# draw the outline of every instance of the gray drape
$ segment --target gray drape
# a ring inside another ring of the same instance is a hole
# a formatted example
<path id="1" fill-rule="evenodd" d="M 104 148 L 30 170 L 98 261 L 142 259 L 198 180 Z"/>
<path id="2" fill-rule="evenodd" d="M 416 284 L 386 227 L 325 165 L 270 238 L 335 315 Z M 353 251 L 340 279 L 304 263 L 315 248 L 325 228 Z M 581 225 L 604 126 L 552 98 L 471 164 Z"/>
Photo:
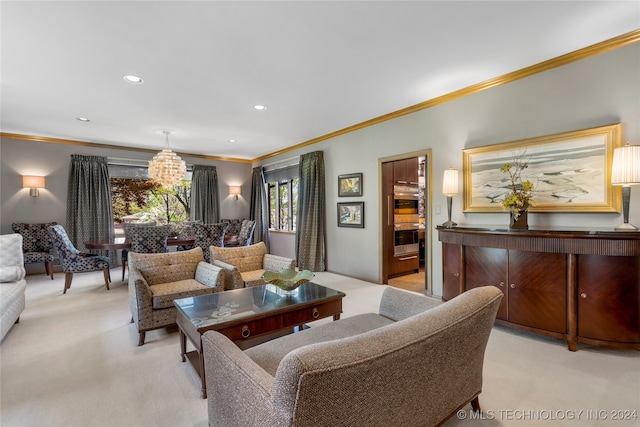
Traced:
<path id="1" fill-rule="evenodd" d="M 301 155 L 299 166 L 298 207 L 296 241 L 296 257 L 299 270 L 305 269 L 313 271 L 326 271 L 326 234 L 325 193 L 325 177 L 323 155 L 322 150 Z"/>
<path id="2" fill-rule="evenodd" d="M 65 229 L 71 241 L 78 250 L 87 251 L 84 242 L 88 240 L 106 240 L 114 237 L 111 193 L 107 161 L 107 157 L 78 155 L 71 155 L 68 182 L 66 225 Z M 109 251 L 108 255 L 113 265 L 116 260 L 116 251 Z"/>
<path id="3" fill-rule="evenodd" d="M 205 224 L 213 224 L 219 222 L 219 197 L 217 172 L 215 166 L 193 165 L 191 192 L 191 206 L 190 219 L 193 221 L 200 220 Z"/>
<path id="4" fill-rule="evenodd" d="M 269 222 L 269 211 L 263 171 L 263 167 L 257 167 L 252 169 L 252 183 L 250 203 L 250 219 L 255 221 L 255 226 L 253 236 L 253 243 L 263 241 L 269 250 L 268 228 Z"/>

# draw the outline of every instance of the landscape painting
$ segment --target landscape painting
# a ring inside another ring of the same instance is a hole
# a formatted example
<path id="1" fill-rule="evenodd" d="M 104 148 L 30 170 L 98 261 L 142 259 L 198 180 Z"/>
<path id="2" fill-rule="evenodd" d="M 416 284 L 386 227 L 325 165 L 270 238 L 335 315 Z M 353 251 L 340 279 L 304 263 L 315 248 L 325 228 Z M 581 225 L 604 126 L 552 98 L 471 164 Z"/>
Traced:
<path id="1" fill-rule="evenodd" d="M 501 202 L 508 191 L 509 180 L 508 175 L 500 170 L 503 165 L 518 160 L 529 165 L 522 173 L 522 179 L 532 181 L 535 187 L 533 200 L 535 205 L 530 211 L 537 212 L 618 212 L 620 201 L 614 188 L 610 185 L 611 165 L 613 149 L 621 145 L 621 124 L 607 126 L 463 150 L 464 178 L 464 212 L 490 212 L 503 210 Z"/>

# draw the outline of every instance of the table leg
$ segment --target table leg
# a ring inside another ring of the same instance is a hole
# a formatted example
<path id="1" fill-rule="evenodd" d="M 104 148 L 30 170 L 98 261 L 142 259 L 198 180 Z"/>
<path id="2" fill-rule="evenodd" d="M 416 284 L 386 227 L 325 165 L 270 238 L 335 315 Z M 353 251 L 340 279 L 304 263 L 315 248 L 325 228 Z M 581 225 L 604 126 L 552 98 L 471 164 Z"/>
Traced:
<path id="1" fill-rule="evenodd" d="M 206 386 L 205 373 L 204 359 L 203 352 L 202 341 L 201 343 L 200 347 L 200 351 L 196 350 L 199 358 L 200 368 L 201 384 L 202 390 L 202 394 L 203 400 L 207 398 Z"/>
<path id="2" fill-rule="evenodd" d="M 335 321 L 340 319 L 341 315 L 339 312 L 337 315 L 336 313 L 333 317 L 334 322 Z"/>
<path id="3" fill-rule="evenodd" d="M 182 329 L 179 329 L 179 333 L 181 350 L 181 354 L 182 362 L 186 362 L 186 336 Z"/>

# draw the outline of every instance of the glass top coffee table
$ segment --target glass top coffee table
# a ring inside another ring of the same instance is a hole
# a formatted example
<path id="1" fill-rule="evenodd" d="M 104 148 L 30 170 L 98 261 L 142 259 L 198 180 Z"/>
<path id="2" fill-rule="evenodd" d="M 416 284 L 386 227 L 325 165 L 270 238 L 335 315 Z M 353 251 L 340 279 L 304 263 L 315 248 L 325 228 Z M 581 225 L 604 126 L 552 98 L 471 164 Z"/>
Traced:
<path id="1" fill-rule="evenodd" d="M 223 334 L 237 344 L 278 332 L 291 331 L 309 322 L 331 316 L 338 321 L 342 312 L 342 300 L 344 293 L 311 282 L 306 282 L 289 295 L 272 284 L 215 293 L 213 294 L 173 300 L 177 310 L 177 322 L 180 333 L 181 356 L 183 363 L 188 358 L 200 375 L 202 384 L 202 396 L 206 399 L 206 390 L 201 336 L 207 331 L 214 330 Z M 187 337 L 196 350 L 188 353 L 186 348 Z"/>

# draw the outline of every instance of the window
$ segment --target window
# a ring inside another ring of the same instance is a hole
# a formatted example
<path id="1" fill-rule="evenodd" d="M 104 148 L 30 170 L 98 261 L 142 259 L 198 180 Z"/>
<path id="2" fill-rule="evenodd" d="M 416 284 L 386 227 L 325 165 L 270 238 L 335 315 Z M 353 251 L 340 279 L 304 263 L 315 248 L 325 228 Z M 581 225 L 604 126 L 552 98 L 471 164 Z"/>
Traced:
<path id="1" fill-rule="evenodd" d="M 298 177 L 277 182 L 268 182 L 268 201 L 270 216 L 269 227 L 270 229 L 286 231 L 296 231 L 298 191 Z"/>
<path id="2" fill-rule="evenodd" d="M 166 189 L 150 180 L 147 175 L 148 163 L 142 161 L 123 159 L 114 159 L 110 158 L 108 164 L 111 188 L 112 205 L 114 220 L 114 227 L 116 235 L 121 235 L 121 222 L 155 222 L 159 224 L 182 222 L 189 219 L 191 176 L 190 169 L 183 181 L 171 189 Z"/>
<path id="3" fill-rule="evenodd" d="M 290 231 L 296 231 L 298 199 L 298 185 L 299 181 L 298 174 L 298 157 L 284 161 L 264 167 L 264 174 L 267 185 L 267 191 L 269 211 L 269 228 L 273 230 Z"/>

